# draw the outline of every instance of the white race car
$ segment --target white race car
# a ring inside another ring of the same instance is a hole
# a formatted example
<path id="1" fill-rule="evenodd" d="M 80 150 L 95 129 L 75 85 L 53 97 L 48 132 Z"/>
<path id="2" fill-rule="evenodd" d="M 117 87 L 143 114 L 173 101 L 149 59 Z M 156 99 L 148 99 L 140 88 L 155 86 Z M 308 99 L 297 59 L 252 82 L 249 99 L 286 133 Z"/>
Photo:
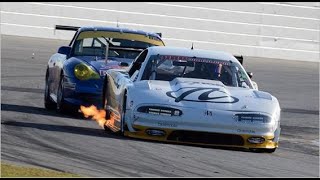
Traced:
<path id="1" fill-rule="evenodd" d="M 103 100 L 103 105 L 107 113 L 108 122 L 105 128 L 126 136 L 153 140 L 197 144 L 205 144 L 218 146 L 241 147 L 255 151 L 274 152 L 278 146 L 280 131 L 280 108 L 277 98 L 266 92 L 259 91 L 242 66 L 233 55 L 223 52 L 181 48 L 167 47 L 151 47 L 143 50 L 127 70 L 114 69 L 108 70 L 104 81 Z"/>

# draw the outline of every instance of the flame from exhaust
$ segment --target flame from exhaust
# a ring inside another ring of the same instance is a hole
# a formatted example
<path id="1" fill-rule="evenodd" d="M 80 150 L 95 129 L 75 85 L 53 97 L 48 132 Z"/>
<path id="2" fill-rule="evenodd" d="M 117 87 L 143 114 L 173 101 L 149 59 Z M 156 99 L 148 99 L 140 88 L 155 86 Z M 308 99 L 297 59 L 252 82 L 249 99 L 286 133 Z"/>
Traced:
<path id="1" fill-rule="evenodd" d="M 112 127 L 115 122 L 115 121 L 119 121 L 120 117 L 115 114 L 112 112 L 110 112 L 110 119 L 105 119 L 106 117 L 106 112 L 103 108 L 102 110 L 97 109 L 97 107 L 93 105 L 89 106 L 91 107 L 86 107 L 81 105 L 80 108 L 80 110 L 84 115 L 87 118 L 91 117 L 91 119 L 95 120 L 99 125 L 100 126 L 103 128 L 108 125 Z"/>
<path id="2" fill-rule="evenodd" d="M 81 105 L 80 107 L 80 111 L 83 113 L 86 118 L 91 117 L 91 119 L 95 120 L 99 125 L 100 126 L 104 128 L 105 125 L 107 124 L 108 120 L 104 118 L 106 117 L 106 111 L 102 109 L 102 110 L 97 109 L 97 107 L 93 105 L 89 106 L 91 107 L 86 107 Z"/>

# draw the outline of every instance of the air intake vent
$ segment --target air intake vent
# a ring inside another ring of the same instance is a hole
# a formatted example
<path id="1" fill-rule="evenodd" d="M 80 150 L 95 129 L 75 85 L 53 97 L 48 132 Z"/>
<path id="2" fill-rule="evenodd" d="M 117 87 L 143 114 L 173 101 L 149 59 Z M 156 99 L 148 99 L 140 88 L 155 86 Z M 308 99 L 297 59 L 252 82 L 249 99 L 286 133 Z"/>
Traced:
<path id="1" fill-rule="evenodd" d="M 237 145 L 241 146 L 244 145 L 244 141 L 242 137 L 238 135 L 225 134 L 217 133 L 200 132 L 192 131 L 188 131 L 176 130 L 178 131 L 174 131 L 168 136 L 167 140 L 170 140 L 183 142 L 196 143 L 212 144 L 219 145 Z"/>

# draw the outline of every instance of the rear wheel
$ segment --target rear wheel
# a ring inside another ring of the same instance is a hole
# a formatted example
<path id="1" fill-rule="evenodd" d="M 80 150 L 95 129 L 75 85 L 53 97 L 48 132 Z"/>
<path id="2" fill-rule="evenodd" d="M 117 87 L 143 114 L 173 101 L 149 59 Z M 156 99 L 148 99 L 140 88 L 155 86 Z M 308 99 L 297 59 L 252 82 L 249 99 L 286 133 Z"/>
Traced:
<path id="1" fill-rule="evenodd" d="M 44 99 L 44 104 L 45 108 L 49 110 L 53 110 L 56 109 L 57 104 L 50 98 L 50 90 L 48 80 L 48 70 L 47 70 L 45 82 L 45 86 Z"/>

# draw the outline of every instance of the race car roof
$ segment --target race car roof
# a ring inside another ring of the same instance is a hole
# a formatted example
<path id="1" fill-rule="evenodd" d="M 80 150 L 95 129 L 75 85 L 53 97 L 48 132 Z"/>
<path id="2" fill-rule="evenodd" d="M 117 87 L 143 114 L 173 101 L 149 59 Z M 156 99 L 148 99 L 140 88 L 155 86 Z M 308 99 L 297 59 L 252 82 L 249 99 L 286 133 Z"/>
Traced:
<path id="1" fill-rule="evenodd" d="M 143 31 L 141 30 L 132 29 L 117 27 L 98 26 L 85 26 L 87 27 L 82 27 L 78 30 L 82 32 L 85 31 L 108 31 L 115 32 L 132 33 L 136 34 L 147 35 L 157 37 L 161 39 L 161 37 L 156 33 Z"/>
<path id="2" fill-rule="evenodd" d="M 239 61 L 231 54 L 226 52 L 220 51 L 205 50 L 199 49 L 182 48 L 178 47 L 158 46 L 153 46 L 155 47 L 150 47 L 148 48 L 149 52 L 153 55 L 164 55 L 179 56 L 192 57 L 201 58 L 216 59 L 228 61 L 237 62 Z"/>

